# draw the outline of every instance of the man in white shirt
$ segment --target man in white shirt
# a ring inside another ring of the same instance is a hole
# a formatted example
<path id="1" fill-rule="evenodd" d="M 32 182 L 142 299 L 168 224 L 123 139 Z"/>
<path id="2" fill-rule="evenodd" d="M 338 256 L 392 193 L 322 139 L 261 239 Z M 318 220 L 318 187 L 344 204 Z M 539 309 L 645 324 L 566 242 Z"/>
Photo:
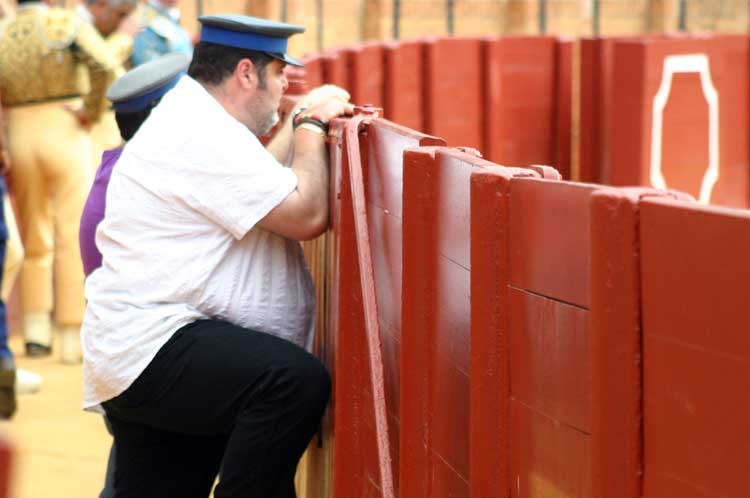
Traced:
<path id="1" fill-rule="evenodd" d="M 327 121 L 353 112 L 352 106 L 339 98 L 325 98 L 285 123 L 267 150 L 256 139 L 278 122 L 278 106 L 287 84 L 284 65 L 300 63 L 286 54 L 286 39 L 304 28 L 242 16 L 202 16 L 202 33 L 187 75 L 164 97 L 125 148 L 108 185 L 105 215 L 95 239 L 104 261 L 86 280 L 87 308 L 83 326 L 84 372 L 84 409 L 104 408 L 112 424 L 117 451 L 116 497 L 203 498 L 209 494 L 220 464 L 222 472 L 214 497 L 295 497 L 293 478 L 298 461 L 315 430 L 329 398 L 330 380 L 322 364 L 306 351 L 312 340 L 314 302 L 312 284 L 298 241 L 315 237 L 326 229 L 328 220 Z M 278 163 L 291 157 L 290 168 Z"/>

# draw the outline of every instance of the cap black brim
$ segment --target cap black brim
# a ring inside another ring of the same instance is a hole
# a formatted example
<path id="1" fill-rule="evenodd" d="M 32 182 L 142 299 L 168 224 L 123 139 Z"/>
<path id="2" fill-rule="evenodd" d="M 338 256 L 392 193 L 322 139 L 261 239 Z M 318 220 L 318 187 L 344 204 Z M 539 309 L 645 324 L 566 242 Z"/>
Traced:
<path id="1" fill-rule="evenodd" d="M 300 67 L 304 67 L 303 63 L 287 54 L 267 52 L 269 56 L 275 58 L 284 62 L 289 65 Z"/>

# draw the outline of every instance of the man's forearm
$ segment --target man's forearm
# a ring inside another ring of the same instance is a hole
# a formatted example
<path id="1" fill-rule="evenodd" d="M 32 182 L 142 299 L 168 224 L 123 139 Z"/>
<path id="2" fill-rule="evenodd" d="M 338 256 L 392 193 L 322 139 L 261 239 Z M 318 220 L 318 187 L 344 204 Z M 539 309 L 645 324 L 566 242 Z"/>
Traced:
<path id="1" fill-rule="evenodd" d="M 294 143 L 294 158 L 291 166 L 298 179 L 297 190 L 304 200 L 312 220 L 314 225 L 318 223 L 327 224 L 329 199 L 328 194 L 329 184 L 328 155 L 325 140 L 320 134 L 304 129 L 299 129 L 293 133 Z"/>
<path id="2" fill-rule="evenodd" d="M 294 133 L 292 127 L 291 118 L 288 115 L 272 139 L 265 148 L 277 159 L 275 160 L 284 165 L 290 165 L 293 155 L 294 147 L 293 149 Z"/>

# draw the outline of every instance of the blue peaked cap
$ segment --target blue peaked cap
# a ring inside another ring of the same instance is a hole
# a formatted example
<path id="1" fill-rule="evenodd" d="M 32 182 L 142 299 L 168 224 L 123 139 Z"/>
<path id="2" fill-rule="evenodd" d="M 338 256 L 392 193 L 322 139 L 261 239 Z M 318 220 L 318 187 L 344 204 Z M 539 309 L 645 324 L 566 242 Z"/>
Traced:
<path id="1" fill-rule="evenodd" d="M 288 64 L 296 66 L 304 66 L 301 62 L 287 54 L 287 45 L 288 39 L 291 35 L 304 32 L 305 27 L 253 17 L 234 14 L 216 15 L 202 16 L 198 19 L 202 26 L 200 41 L 209 43 L 255 51 L 263 52 Z"/>
<path id="2" fill-rule="evenodd" d="M 190 57 L 181 53 L 171 53 L 145 63 L 129 71 L 110 86 L 107 92 L 107 98 L 112 102 L 115 112 L 122 113 L 134 113 L 144 110 L 163 97 L 170 89 L 174 87 L 187 70 L 190 62 Z"/>

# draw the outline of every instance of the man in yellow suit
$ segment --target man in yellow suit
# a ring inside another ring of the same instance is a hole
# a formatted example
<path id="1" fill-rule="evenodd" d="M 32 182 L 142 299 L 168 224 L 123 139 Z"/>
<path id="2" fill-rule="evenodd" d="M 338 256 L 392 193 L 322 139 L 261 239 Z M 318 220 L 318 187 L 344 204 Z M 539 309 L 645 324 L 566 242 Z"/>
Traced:
<path id="1" fill-rule="evenodd" d="M 62 361 L 71 363 L 80 362 L 80 325 L 84 309 L 83 278 L 78 245 L 78 223 L 94 171 L 91 141 L 87 128 L 97 121 L 107 106 L 104 96 L 107 88 L 116 77 L 119 66 L 102 38 L 91 25 L 82 21 L 75 13 L 36 2 L 21 0 L 15 18 L 0 22 L 0 95 L 6 110 L 9 152 L 14 164 L 9 177 L 18 205 L 25 255 L 21 276 L 23 327 L 27 356 L 49 355 L 52 345 L 51 320 L 50 314 L 54 306 L 54 319 L 60 330 Z M 78 73 L 80 65 L 88 69 L 89 91 L 83 96 Z"/>

